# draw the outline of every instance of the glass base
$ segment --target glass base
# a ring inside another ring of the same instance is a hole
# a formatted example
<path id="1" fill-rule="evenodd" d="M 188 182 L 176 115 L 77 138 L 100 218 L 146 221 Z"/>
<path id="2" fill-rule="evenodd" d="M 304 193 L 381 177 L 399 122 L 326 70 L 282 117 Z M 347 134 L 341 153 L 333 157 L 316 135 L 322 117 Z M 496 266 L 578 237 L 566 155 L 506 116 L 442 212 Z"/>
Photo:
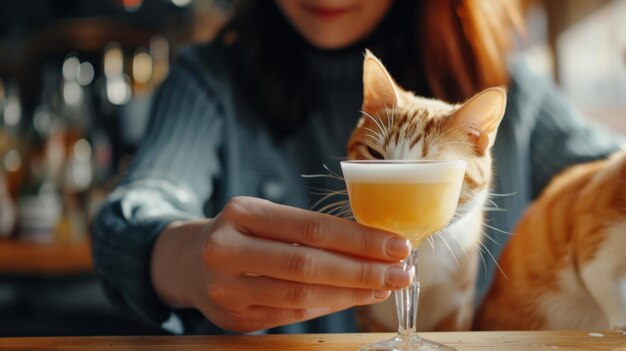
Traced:
<path id="1" fill-rule="evenodd" d="M 405 337 L 398 335 L 391 339 L 360 347 L 359 351 L 429 351 L 433 350 L 440 351 L 457 351 L 455 349 L 420 337 L 416 334 Z"/>

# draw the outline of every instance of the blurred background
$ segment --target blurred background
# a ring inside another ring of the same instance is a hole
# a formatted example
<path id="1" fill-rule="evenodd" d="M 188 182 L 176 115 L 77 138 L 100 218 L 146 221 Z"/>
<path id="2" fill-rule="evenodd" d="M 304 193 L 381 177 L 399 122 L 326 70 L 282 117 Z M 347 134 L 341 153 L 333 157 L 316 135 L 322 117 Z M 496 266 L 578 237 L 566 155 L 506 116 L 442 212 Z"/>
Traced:
<path id="1" fill-rule="evenodd" d="M 89 244 L 88 223 L 99 204 L 124 170 L 144 133 L 154 90 L 164 79 L 177 52 L 186 45 L 210 41 L 233 12 L 233 2 L 226 0 L 5 0 L 0 3 L 0 336 L 59 335 L 107 335 L 150 334 L 159 332 L 128 318 L 109 303 L 94 276 Z M 557 82 L 569 98 L 589 117 L 626 134 L 626 0 L 528 0 L 523 2 L 528 34 L 518 41 L 517 56 L 528 62 L 537 73 Z"/>

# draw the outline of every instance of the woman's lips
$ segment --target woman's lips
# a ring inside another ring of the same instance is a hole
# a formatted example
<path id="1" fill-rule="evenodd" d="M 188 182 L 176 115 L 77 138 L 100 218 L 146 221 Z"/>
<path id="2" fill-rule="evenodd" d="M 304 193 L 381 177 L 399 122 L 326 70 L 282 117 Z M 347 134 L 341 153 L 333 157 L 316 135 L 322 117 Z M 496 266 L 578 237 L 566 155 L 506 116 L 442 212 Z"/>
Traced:
<path id="1" fill-rule="evenodd" d="M 305 10 L 314 16 L 320 19 L 325 20 L 331 20 L 336 19 L 349 13 L 354 9 L 348 7 L 340 8 L 323 7 L 309 6 L 305 6 Z"/>

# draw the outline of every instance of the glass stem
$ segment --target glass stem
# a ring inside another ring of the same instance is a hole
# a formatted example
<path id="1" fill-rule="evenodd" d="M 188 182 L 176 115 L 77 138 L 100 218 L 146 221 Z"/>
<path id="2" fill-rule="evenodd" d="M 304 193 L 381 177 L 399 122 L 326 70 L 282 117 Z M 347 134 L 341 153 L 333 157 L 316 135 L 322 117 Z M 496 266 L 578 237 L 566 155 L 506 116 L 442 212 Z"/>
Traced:
<path id="1" fill-rule="evenodd" d="M 419 294 L 420 287 L 418 277 L 418 253 L 417 249 L 413 249 L 411 253 L 403 262 L 403 267 L 405 271 L 413 271 L 412 277 L 413 277 L 409 286 L 395 292 L 396 304 L 399 326 L 398 334 L 402 338 L 408 338 L 417 333 L 416 332 L 417 312 L 418 308 Z"/>

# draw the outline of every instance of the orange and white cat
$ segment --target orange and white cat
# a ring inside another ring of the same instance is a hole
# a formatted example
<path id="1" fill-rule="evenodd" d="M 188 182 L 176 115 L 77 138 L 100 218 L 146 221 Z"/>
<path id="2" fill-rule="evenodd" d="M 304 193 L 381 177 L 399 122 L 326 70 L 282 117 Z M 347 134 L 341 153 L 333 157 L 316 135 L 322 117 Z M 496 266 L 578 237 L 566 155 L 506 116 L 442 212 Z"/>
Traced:
<path id="1" fill-rule="evenodd" d="M 453 220 L 441 233 L 432 236 L 419 250 L 420 259 L 419 272 L 421 287 L 418 321 L 418 326 L 423 330 L 443 329 L 448 330 L 469 329 L 472 325 L 474 294 L 482 236 L 484 204 L 487 200 L 492 174 L 492 160 L 489 152 L 495 140 L 497 128 L 503 116 L 506 103 L 506 92 L 501 88 L 491 88 L 480 93 L 465 103 L 456 105 L 419 97 L 402 89 L 395 83 L 379 60 L 367 51 L 364 62 L 364 97 L 362 109 L 363 114 L 348 144 L 348 159 L 459 159 L 466 160 L 468 164 L 457 211 Z M 383 303 L 362 308 L 360 312 L 360 324 L 368 331 L 391 330 L 397 328 L 394 300 L 390 299 Z"/>
<path id="2" fill-rule="evenodd" d="M 620 152 L 605 160 L 574 166 L 555 178 L 525 214 L 500 257 L 499 263 L 507 278 L 498 273 L 476 317 L 475 328 L 483 330 L 572 329 L 626 329 L 626 152 Z"/>
<path id="3" fill-rule="evenodd" d="M 440 101 L 422 98 L 401 89 L 392 79 L 379 60 L 367 51 L 364 63 L 364 91 L 363 114 L 348 144 L 348 159 L 464 159 L 468 164 L 458 208 L 453 221 L 439 234 L 432 236 L 431 245 L 425 244 L 421 246 L 419 271 L 421 286 L 418 327 L 422 330 L 466 330 L 471 328 L 496 330 L 529 329 L 625 329 L 626 322 L 626 152 L 620 152 L 605 160 L 575 166 L 556 177 L 525 214 L 498 261 L 504 274 L 496 272 L 493 283 L 475 319 L 473 311 L 474 293 L 482 236 L 483 214 L 492 175 L 492 161 L 490 153 L 506 105 L 506 94 L 502 88 L 487 89 L 463 104 L 451 105 Z M 393 299 L 380 304 L 360 308 L 359 321 L 362 329 L 370 331 L 392 331 L 397 325 Z"/>

